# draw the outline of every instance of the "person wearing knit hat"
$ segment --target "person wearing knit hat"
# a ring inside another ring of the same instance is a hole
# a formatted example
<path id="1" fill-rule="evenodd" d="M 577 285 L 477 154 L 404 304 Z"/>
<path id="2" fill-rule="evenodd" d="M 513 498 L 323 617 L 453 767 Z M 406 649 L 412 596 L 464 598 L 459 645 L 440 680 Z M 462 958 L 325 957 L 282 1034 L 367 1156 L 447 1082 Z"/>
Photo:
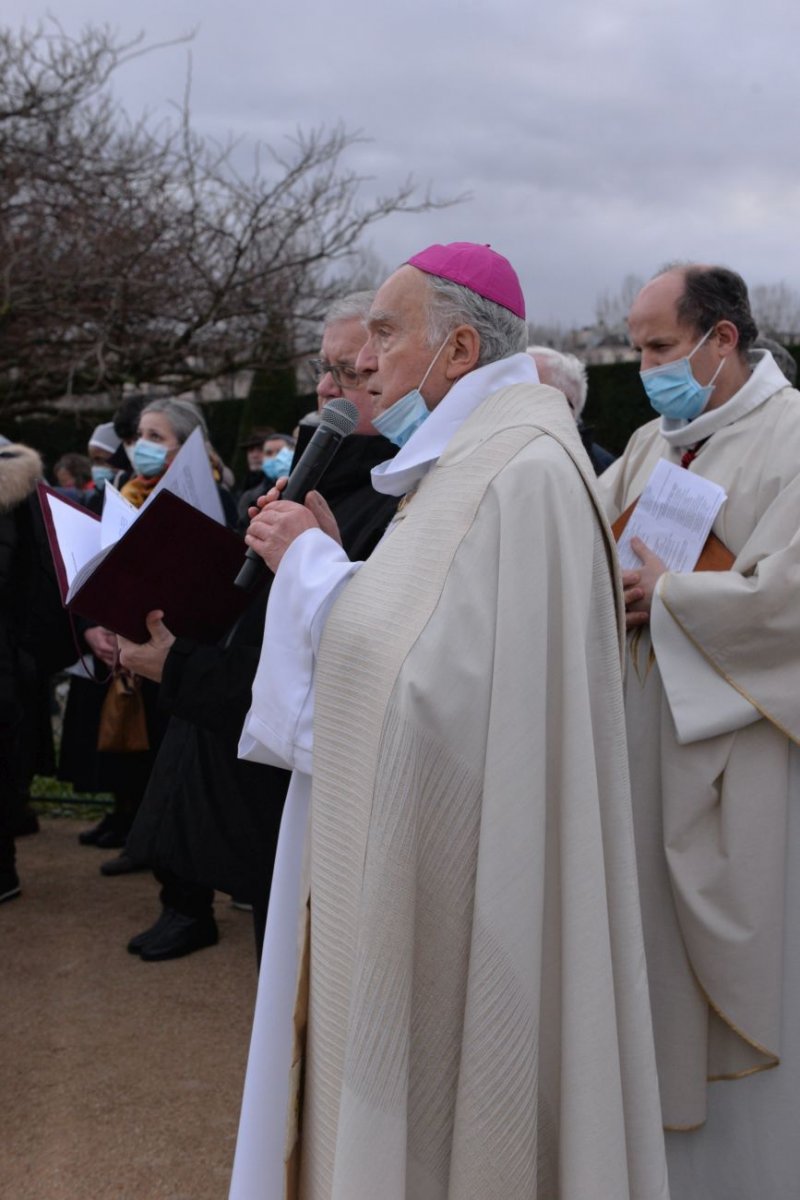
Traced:
<path id="1" fill-rule="evenodd" d="M 374 401 L 373 423 L 401 448 L 395 458 L 372 469 L 375 490 L 401 499 L 396 518 L 366 564 L 348 561 L 324 506 L 285 502 L 274 488 L 245 538 L 275 572 L 258 675 L 240 744 L 242 756 L 294 768 L 280 835 L 231 1191 L 232 1200 L 264 1200 L 281 1195 L 359 1200 L 522 1200 L 537 1196 L 573 1200 L 666 1200 L 668 1189 L 639 912 L 622 702 L 621 599 L 611 535 L 598 503 L 593 473 L 563 393 L 540 385 L 527 346 L 524 297 L 513 266 L 491 246 L 461 242 L 429 247 L 408 259 L 376 292 L 356 370 Z"/>
<path id="2" fill-rule="evenodd" d="M 121 439 L 115 431 L 113 423 L 109 422 L 96 426 L 88 441 L 88 452 L 91 463 L 91 470 L 93 482 L 98 493 L 102 494 L 106 483 L 115 481 L 120 474 L 119 470 L 112 465 L 112 461 L 121 444 Z"/>
<path id="3" fill-rule="evenodd" d="M 96 426 L 88 441 L 88 451 L 96 450 L 110 457 L 114 454 L 121 444 L 121 440 L 115 431 L 113 422 L 107 422 Z"/>

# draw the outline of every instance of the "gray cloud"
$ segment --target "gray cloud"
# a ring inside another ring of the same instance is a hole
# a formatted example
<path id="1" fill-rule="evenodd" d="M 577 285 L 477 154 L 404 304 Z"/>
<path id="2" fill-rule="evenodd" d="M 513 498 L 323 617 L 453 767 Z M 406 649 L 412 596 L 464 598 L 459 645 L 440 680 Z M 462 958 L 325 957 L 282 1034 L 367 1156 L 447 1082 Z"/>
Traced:
<path id="1" fill-rule="evenodd" d="M 222 140 L 229 132 L 242 139 L 241 155 L 259 139 L 278 144 L 293 129 L 342 122 L 372 139 L 352 148 L 347 161 L 359 172 L 376 178 L 365 190 L 388 191 L 409 173 L 440 193 L 472 192 L 471 201 L 447 212 L 391 219 L 372 233 L 373 250 L 391 266 L 429 241 L 468 238 L 491 241 L 518 266 L 532 314 L 566 321 L 591 319 L 595 297 L 630 273 L 648 274 L 667 258 L 718 259 L 740 269 L 752 284 L 783 279 L 800 289 L 800 263 L 793 253 L 800 181 L 794 155 L 795 63 L 799 17 L 781 0 L 765 0 L 752 13 L 725 0 L 615 0 L 601 8 L 590 0 L 565 0 L 547 10 L 526 0 L 447 0 L 434 6 L 414 0 L 384 10 L 360 0 L 336 7 L 320 1 L 277 9 L 251 1 L 141 0 L 134 11 L 120 0 L 59 0 L 59 20 L 73 34 L 88 21 L 109 22 L 126 35 L 143 28 L 154 41 L 199 27 L 191 48 L 193 112 L 197 128 Z M 172 47 L 128 64 L 115 79 L 115 91 L 128 110 L 162 112 L 183 93 L 187 50 Z M 31 0 L 5 0 L 4 21 L 12 26 L 31 19 Z"/>

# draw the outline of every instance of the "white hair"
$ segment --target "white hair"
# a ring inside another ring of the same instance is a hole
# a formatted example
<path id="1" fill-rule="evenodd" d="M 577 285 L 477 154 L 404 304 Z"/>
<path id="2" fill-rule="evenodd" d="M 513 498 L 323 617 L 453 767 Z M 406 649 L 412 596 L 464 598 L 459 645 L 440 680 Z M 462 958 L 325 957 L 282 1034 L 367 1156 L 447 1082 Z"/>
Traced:
<path id="1" fill-rule="evenodd" d="M 359 319 L 365 324 L 369 313 L 375 293 L 371 290 L 362 290 L 347 295 L 333 302 L 326 313 L 324 321 L 325 326 L 341 321 L 353 319 Z"/>
<path id="2" fill-rule="evenodd" d="M 461 324 L 472 326 L 479 335 L 480 346 L 477 368 L 524 351 L 527 339 L 527 326 L 525 321 L 504 307 L 479 295 L 468 288 L 438 276 L 426 275 L 428 287 L 427 324 L 428 342 L 431 347 L 440 345 L 451 331 Z"/>
<path id="3" fill-rule="evenodd" d="M 575 355 L 562 353 L 550 347 L 535 345 L 527 347 L 527 352 L 534 360 L 539 371 L 541 382 L 560 390 L 566 397 L 576 421 L 580 418 L 587 399 L 588 383 L 586 367 Z"/>

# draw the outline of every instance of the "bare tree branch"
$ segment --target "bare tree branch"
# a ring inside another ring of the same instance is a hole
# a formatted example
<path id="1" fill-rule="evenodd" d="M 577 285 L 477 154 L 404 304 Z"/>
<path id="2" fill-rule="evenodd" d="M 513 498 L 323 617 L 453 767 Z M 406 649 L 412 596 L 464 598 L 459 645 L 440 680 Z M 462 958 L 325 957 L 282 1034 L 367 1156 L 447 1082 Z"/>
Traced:
<path id="1" fill-rule="evenodd" d="M 258 146 L 249 172 L 234 167 L 235 142 L 221 144 L 198 136 L 190 121 L 191 65 L 178 118 L 154 124 L 146 117 L 132 123 L 111 99 L 106 85 L 123 62 L 157 49 L 140 37 L 122 43 L 106 28 L 89 28 L 73 40 L 52 22 L 17 34 L 0 28 L 0 409 L 5 416 L 47 407 L 68 393 L 110 392 L 125 385 L 168 379 L 181 390 L 247 368 L 285 368 L 312 349 L 324 309 L 364 271 L 362 239 L 374 223 L 394 213 L 417 213 L 455 202 L 419 194 L 410 178 L 388 194 L 363 201 L 365 179 L 346 165 L 347 151 L 362 138 L 339 127 L 295 131 L 283 147 Z"/>

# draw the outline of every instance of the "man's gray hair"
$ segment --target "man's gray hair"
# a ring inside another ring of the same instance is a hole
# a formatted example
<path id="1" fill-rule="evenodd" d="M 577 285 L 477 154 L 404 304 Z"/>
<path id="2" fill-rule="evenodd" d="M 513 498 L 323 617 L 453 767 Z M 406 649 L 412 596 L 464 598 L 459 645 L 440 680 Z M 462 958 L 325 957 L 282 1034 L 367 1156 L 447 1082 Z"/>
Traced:
<path id="1" fill-rule="evenodd" d="M 198 406 L 191 401 L 172 397 L 162 397 L 149 402 L 142 410 L 140 417 L 149 412 L 156 412 L 163 413 L 167 419 L 178 441 L 182 446 L 197 426 L 201 428 L 205 441 L 209 441 L 208 427 L 202 413 Z"/>
<path id="2" fill-rule="evenodd" d="M 326 326 L 339 321 L 358 319 L 365 324 L 375 295 L 374 290 L 362 290 L 347 295 L 333 302 L 326 313 L 324 322 Z"/>
<path id="3" fill-rule="evenodd" d="M 526 322 L 504 307 L 482 297 L 468 288 L 437 276 L 425 275 L 428 286 L 428 307 L 427 311 L 428 343 L 433 348 L 440 346 L 450 332 L 463 323 L 472 326 L 479 334 L 480 346 L 477 368 L 525 350 L 528 336 Z"/>
<path id="4" fill-rule="evenodd" d="M 539 345 L 527 346 L 527 352 L 537 363 L 541 362 L 543 368 L 540 372 L 541 382 L 560 390 L 567 398 L 576 421 L 580 418 L 587 399 L 588 387 L 587 371 L 585 365 L 574 355 L 557 351 L 553 348 Z"/>

